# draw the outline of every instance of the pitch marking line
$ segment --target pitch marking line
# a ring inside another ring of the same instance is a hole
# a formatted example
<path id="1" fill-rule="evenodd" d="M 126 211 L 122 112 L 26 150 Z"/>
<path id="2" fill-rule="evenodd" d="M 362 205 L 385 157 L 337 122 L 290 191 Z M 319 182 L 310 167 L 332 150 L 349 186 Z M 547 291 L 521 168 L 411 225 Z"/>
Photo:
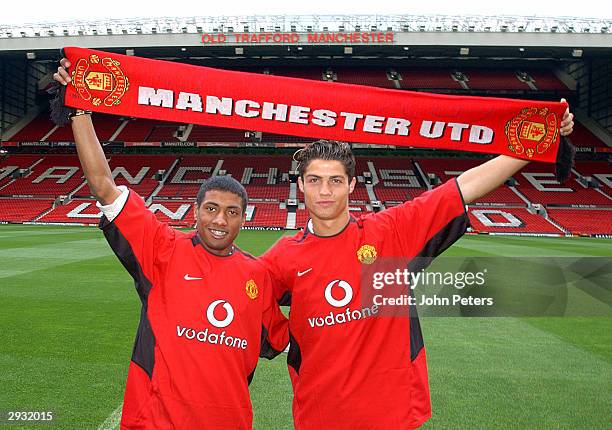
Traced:
<path id="1" fill-rule="evenodd" d="M 119 429 L 119 426 L 121 417 L 121 413 L 123 404 L 121 403 L 106 419 L 98 428 L 97 430 L 112 430 Z"/>

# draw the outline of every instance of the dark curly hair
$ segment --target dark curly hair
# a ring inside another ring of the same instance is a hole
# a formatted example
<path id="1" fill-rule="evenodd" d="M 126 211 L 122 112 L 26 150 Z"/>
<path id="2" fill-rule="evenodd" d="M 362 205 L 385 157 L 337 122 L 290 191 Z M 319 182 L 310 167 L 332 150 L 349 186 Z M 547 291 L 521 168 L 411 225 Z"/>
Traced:
<path id="1" fill-rule="evenodd" d="M 343 164 L 346 173 L 350 182 L 354 176 L 355 172 L 355 159 L 349 144 L 344 142 L 325 140 L 318 140 L 295 152 L 292 158 L 298 162 L 298 170 L 299 174 L 302 178 L 310 162 L 315 159 L 332 160 L 336 160 Z"/>

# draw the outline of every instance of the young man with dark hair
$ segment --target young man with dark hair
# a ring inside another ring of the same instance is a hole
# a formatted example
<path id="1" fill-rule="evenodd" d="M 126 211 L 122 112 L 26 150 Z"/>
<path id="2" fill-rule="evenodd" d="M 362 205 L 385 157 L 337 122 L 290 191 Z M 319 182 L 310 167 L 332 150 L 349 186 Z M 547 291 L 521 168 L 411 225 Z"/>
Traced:
<path id="1" fill-rule="evenodd" d="M 431 417 L 430 400 L 425 349 L 416 310 L 413 305 L 400 316 L 380 316 L 378 306 L 369 306 L 366 296 L 369 286 L 364 284 L 365 267 L 377 261 L 399 257 L 412 264 L 411 270 L 425 268 L 424 264 L 416 268 L 412 262 L 429 261 L 440 254 L 464 234 L 469 223 L 465 205 L 498 188 L 506 179 L 526 165 L 526 161 L 504 156 L 500 156 L 470 170 L 413 200 L 377 213 L 355 218 L 349 214 L 349 195 L 355 187 L 355 160 L 348 143 L 318 140 L 296 153 L 294 158 L 299 164 L 298 183 L 311 217 L 304 230 L 291 237 L 282 237 L 263 257 L 271 271 L 276 298 L 282 303 L 291 305 L 289 324 L 290 349 L 288 356 L 288 367 L 294 390 L 293 414 L 295 429 L 414 429 Z M 572 133 L 572 115 L 566 111 L 561 127 L 561 135 Z"/>
<path id="2" fill-rule="evenodd" d="M 254 373 L 259 356 L 271 358 L 284 350 L 288 342 L 287 322 L 273 298 L 269 275 L 263 263 L 234 246 L 234 241 L 245 220 L 247 193 L 237 181 L 229 177 L 214 177 L 207 180 L 200 189 L 194 209 L 197 230 L 187 233 L 180 232 L 159 221 L 145 206 L 143 199 L 133 191 L 115 184 L 105 155 L 98 141 L 89 113 L 77 110 L 72 117 L 72 128 L 80 161 L 90 189 L 103 213 L 100 227 L 116 255 L 133 278 L 142 304 L 140 322 L 129 368 L 121 422 L 121 429 L 251 429 L 252 411 L 248 387 Z M 67 82 L 67 60 L 63 59 L 54 78 L 64 86 Z"/>

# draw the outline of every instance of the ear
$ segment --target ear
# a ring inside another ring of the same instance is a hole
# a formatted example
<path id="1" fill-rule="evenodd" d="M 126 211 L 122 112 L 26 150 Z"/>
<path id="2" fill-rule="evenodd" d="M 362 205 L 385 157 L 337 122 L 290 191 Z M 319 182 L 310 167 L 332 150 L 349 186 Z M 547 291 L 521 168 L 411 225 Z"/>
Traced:
<path id="1" fill-rule="evenodd" d="M 298 178 L 298 186 L 301 192 L 304 193 L 304 186 L 303 181 L 301 176 L 299 177 Z"/>
<path id="2" fill-rule="evenodd" d="M 194 219 L 196 222 L 197 224 L 199 209 L 197 203 L 194 203 L 194 210 L 193 215 L 194 213 Z"/>
<path id="3" fill-rule="evenodd" d="M 356 184 L 356 179 L 357 178 L 353 177 L 349 185 L 349 194 L 352 193 Z"/>

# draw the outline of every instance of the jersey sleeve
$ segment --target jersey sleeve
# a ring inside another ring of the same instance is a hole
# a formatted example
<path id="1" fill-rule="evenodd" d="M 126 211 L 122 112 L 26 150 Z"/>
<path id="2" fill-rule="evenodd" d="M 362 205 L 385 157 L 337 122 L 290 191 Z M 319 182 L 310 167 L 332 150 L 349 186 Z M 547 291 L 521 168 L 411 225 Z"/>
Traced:
<path id="1" fill-rule="evenodd" d="M 175 237 L 175 231 L 165 223 L 158 221 L 155 215 L 145 207 L 143 199 L 134 190 L 130 190 L 122 207 L 113 209 L 112 222 L 105 214 L 99 223 L 106 239 L 114 252 L 135 281 L 137 290 L 142 300 L 146 298 L 151 286 L 156 283 L 158 271 L 165 266 L 165 262 L 169 257 Z"/>
<path id="2" fill-rule="evenodd" d="M 287 278 L 288 268 L 284 266 L 282 259 L 284 243 L 284 238 L 282 238 L 264 254 L 260 258 L 260 259 L 266 267 L 270 275 L 272 284 L 273 296 L 280 305 L 289 306 L 291 299 L 291 286 L 289 281 Z"/>
<path id="3" fill-rule="evenodd" d="M 435 257 L 440 254 L 461 237 L 469 225 L 467 210 L 456 179 L 451 179 L 442 185 L 421 195 L 415 199 L 376 214 L 380 222 L 388 228 L 395 237 L 403 257 Z"/>
<path id="4" fill-rule="evenodd" d="M 271 278 L 268 272 L 266 275 L 266 285 L 264 286 L 263 297 L 264 302 L 263 307 L 260 357 L 272 359 L 285 350 L 289 342 L 289 337 L 288 320 L 282 312 L 277 301 L 274 297 Z"/>

